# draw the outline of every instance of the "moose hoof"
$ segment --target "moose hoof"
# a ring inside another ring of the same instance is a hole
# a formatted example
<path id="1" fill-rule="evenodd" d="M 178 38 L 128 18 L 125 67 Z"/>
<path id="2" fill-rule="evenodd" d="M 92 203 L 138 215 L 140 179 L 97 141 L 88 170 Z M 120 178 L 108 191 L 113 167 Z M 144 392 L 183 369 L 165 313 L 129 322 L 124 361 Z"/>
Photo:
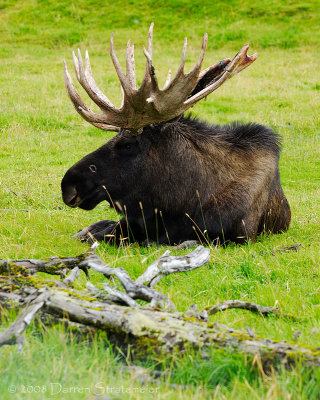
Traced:
<path id="1" fill-rule="evenodd" d="M 94 236 L 89 232 L 88 227 L 78 231 L 74 236 L 73 234 L 72 238 L 82 241 L 80 242 L 87 242 L 92 243 L 95 241 Z"/>
<path id="2" fill-rule="evenodd" d="M 76 233 L 73 237 L 74 238 L 81 241 L 81 242 L 85 242 L 92 243 L 96 241 L 108 241 L 114 237 L 113 233 L 118 222 L 107 220 L 103 220 L 105 221 L 100 221 L 85 228 Z"/>

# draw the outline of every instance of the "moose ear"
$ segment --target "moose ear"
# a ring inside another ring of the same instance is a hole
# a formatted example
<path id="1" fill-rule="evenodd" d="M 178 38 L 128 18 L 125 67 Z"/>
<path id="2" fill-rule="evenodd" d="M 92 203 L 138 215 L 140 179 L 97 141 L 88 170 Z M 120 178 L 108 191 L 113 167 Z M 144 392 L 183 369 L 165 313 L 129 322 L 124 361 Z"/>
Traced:
<path id="1" fill-rule="evenodd" d="M 191 94 L 190 93 L 190 97 L 191 97 L 207 87 L 219 79 L 222 74 L 225 70 L 226 66 L 231 62 L 231 59 L 227 59 L 221 60 L 221 61 L 210 67 L 204 70 L 200 73 L 198 81 L 195 88 Z"/>

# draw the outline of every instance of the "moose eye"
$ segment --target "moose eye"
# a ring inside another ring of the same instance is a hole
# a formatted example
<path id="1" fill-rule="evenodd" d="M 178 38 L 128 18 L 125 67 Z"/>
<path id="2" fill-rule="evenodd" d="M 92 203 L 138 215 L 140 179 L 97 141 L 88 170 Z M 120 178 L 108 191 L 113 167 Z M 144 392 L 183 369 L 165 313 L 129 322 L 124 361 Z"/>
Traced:
<path id="1" fill-rule="evenodd" d="M 126 144 L 125 149 L 129 151 L 130 149 L 131 151 L 131 145 L 130 144 Z"/>
<path id="2" fill-rule="evenodd" d="M 98 172 L 97 171 L 97 169 L 96 165 L 93 164 L 89 166 L 90 171 L 94 173 Z"/>

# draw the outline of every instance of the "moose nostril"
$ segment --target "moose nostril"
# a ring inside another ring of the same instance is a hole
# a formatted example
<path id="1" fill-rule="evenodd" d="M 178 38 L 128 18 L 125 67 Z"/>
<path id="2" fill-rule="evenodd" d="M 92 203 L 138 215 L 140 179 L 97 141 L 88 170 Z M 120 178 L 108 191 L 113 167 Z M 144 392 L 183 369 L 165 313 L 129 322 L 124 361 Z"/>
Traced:
<path id="1" fill-rule="evenodd" d="M 77 201 L 77 193 L 73 198 L 69 199 L 69 200 L 68 202 L 70 206 L 75 206 Z"/>
<path id="2" fill-rule="evenodd" d="M 75 207 L 77 205 L 78 201 L 78 195 L 77 188 L 74 186 L 70 186 L 72 187 L 68 187 L 63 190 L 63 200 L 65 203 L 66 204 L 71 207 Z"/>

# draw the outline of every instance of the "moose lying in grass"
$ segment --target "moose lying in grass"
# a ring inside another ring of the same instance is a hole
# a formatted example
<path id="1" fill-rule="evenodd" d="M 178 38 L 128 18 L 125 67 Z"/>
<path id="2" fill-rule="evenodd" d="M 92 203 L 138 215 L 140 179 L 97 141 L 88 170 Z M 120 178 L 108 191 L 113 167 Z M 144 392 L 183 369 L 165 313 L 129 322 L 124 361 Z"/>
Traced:
<path id="1" fill-rule="evenodd" d="M 256 124 L 234 124 L 223 126 L 213 126 L 182 115 L 186 110 L 215 90 L 227 80 L 254 62 L 258 55 L 248 56 L 247 52 L 249 45 L 245 45 L 233 59 L 225 59 L 201 72 L 201 67 L 207 43 L 207 35 L 205 34 L 200 54 L 195 66 L 188 74 L 184 73 L 187 42 L 185 38 L 181 63 L 172 81 L 169 74 L 163 89 L 159 89 L 152 60 L 153 23 L 149 29 L 148 50 L 144 49 L 146 60 L 145 74 L 141 86 L 136 89 L 135 68 L 133 46 L 128 42 L 125 75 L 114 52 L 112 35 L 110 54 L 121 84 L 123 99 L 121 107 L 117 109 L 100 90 L 93 79 L 87 52 L 84 67 L 80 52 L 73 57 L 77 79 L 90 97 L 101 108 L 101 114 L 95 114 L 84 103 L 75 88 L 65 64 L 65 81 L 68 93 L 78 113 L 91 124 L 103 130 L 120 131 L 117 135 L 97 150 L 83 158 L 68 170 L 62 181 L 62 194 L 64 202 L 69 206 L 90 210 L 105 199 L 124 217 L 118 222 L 108 220 L 100 221 L 80 231 L 76 236 L 82 240 L 115 241 L 118 245 L 123 240 L 172 244 L 191 239 L 241 242 L 264 232 L 278 233 L 287 229 L 291 218 L 290 208 L 281 186 L 278 165 L 280 148 L 278 136 L 269 128 Z"/>

